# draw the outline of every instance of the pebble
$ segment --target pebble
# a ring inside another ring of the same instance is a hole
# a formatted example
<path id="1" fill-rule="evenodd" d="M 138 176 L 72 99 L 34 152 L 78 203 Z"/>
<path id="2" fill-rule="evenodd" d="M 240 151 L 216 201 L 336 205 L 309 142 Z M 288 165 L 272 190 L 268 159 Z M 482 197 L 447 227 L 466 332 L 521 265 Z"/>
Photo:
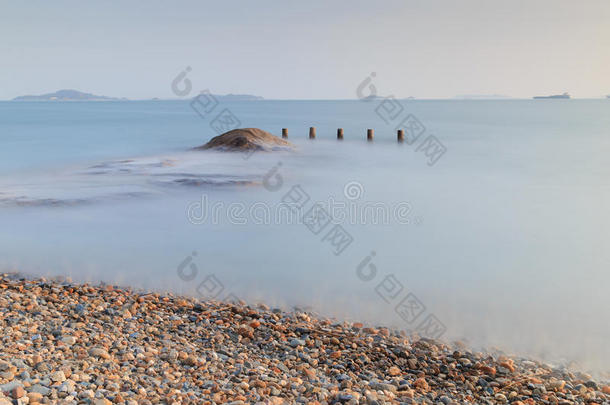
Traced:
<path id="1" fill-rule="evenodd" d="M 65 381 L 66 379 L 66 377 L 63 371 L 59 370 L 60 371 L 56 371 L 50 374 L 49 377 L 53 382 L 58 382 L 60 383 Z"/>
<path id="2" fill-rule="evenodd" d="M 110 357 L 108 351 L 102 348 L 96 347 L 93 348 L 89 350 L 89 355 L 91 356 L 98 357 L 104 359 L 109 359 Z"/>
<path id="3" fill-rule="evenodd" d="M 18 399 L 24 396 L 25 396 L 25 391 L 22 386 L 17 386 L 11 390 L 10 393 L 11 397 L 14 399 Z"/>
<path id="4" fill-rule="evenodd" d="M 105 285 L 97 286 L 0 274 L 0 405 L 18 404 L 167 405 L 198 404 L 318 405 L 337 404 L 357 405 L 424 404 L 483 404 L 510 403 L 516 405 L 610 403 L 610 384 L 577 371 L 559 370 L 540 362 L 490 353 L 470 352 L 464 344 L 454 345 L 407 335 L 391 329 L 333 320 L 302 310 L 287 312 L 262 305 L 254 307 L 244 304 L 200 299 Z"/>
<path id="5" fill-rule="evenodd" d="M 29 399 L 29 402 L 32 403 L 38 403 L 42 401 L 43 395 L 39 393 L 35 392 L 30 392 L 26 394 Z"/>
<path id="6" fill-rule="evenodd" d="M 297 338 L 290 340 L 290 345 L 293 347 L 303 346 L 305 345 L 305 341 L 301 339 L 295 339 Z"/>
<path id="7" fill-rule="evenodd" d="M 65 336 L 61 338 L 61 341 L 69 345 L 72 345 L 76 343 L 76 338 L 72 336 Z"/>

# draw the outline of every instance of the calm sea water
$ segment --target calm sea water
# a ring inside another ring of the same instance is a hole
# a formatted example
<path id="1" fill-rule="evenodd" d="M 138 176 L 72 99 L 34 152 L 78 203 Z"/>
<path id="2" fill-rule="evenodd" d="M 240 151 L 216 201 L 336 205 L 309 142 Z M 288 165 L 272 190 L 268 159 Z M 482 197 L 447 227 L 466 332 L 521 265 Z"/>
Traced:
<path id="1" fill-rule="evenodd" d="M 203 119 L 186 102 L 0 103 L 0 269 L 47 275 L 69 275 L 77 280 L 104 281 L 191 294 L 231 296 L 283 306 L 300 305 L 331 315 L 416 331 L 425 320 L 437 322 L 445 340 L 461 339 L 477 346 L 493 346 L 559 363 L 573 361 L 590 370 L 607 370 L 610 354 L 609 248 L 610 108 L 609 100 L 515 100 L 507 101 L 405 101 L 399 117 L 377 115 L 378 102 L 344 101 L 273 101 L 224 103 Z M 216 135 L 209 123 L 223 107 L 231 111 L 244 127 L 259 127 L 277 135 L 286 126 L 297 152 L 245 155 L 188 151 Z M 412 113 L 426 129 L 413 145 L 395 143 L 395 126 Z M 433 134 L 447 150 L 433 166 L 421 143 Z M 281 202 L 299 200 L 306 218 L 316 218 L 305 224 Z M 335 141 L 336 127 L 345 128 L 345 142 Z M 317 140 L 307 140 L 308 127 L 317 126 Z M 367 128 L 375 128 L 375 143 L 365 141 Z M 310 209 L 320 202 L 326 211 Z"/>

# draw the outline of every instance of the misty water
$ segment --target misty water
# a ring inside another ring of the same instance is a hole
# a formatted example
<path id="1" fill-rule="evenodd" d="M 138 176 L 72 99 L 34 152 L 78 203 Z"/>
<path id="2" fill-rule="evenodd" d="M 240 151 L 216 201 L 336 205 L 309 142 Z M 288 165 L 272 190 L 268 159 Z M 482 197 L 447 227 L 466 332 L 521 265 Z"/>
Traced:
<path id="1" fill-rule="evenodd" d="M 609 238 L 610 100 L 409 101 L 402 101 L 404 110 L 396 119 L 379 113 L 379 101 L 281 101 L 225 102 L 212 114 L 202 117 L 186 101 L 58 103 L 0 102 L 0 270 L 47 276 L 67 275 L 78 281 L 104 282 L 203 296 L 211 290 L 218 299 L 236 298 L 282 307 L 303 306 L 328 316 L 415 331 L 430 315 L 440 323 L 443 341 L 461 340 L 475 347 L 497 347 L 506 351 L 598 371 L 607 371 L 610 358 Z M 294 152 L 234 154 L 188 150 L 217 135 L 209 124 L 223 107 L 231 111 L 244 127 L 257 127 L 279 135 L 285 126 L 297 148 Z M 414 143 L 396 144 L 395 128 L 410 113 L 426 128 Z M 415 297 L 422 306 L 416 319 L 398 316 L 395 307 Z M 330 221 L 307 222 L 301 219 L 319 201 Z M 439 157 L 421 145 L 433 134 L 447 151 Z M 375 128 L 375 142 L 366 143 L 366 128 Z M 317 127 L 317 140 L 307 140 L 308 127 Z M 336 141 L 336 128 L 344 127 L 345 141 Z M 344 231 L 343 244 L 337 244 L 332 232 Z M 304 206 L 301 210 L 285 207 L 297 200 Z"/>

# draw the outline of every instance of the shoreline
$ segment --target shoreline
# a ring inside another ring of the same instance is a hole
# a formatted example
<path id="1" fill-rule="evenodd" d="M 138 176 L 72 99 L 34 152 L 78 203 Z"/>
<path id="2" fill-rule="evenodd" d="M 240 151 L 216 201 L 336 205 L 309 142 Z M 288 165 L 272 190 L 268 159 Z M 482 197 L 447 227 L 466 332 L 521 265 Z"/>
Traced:
<path id="1" fill-rule="evenodd" d="M 1 346 L 0 351 L 0 405 L 15 403 L 86 404 L 215 404 L 226 403 L 293 404 L 394 404 L 407 403 L 450 404 L 473 403 L 551 404 L 610 403 L 610 383 L 593 380 L 589 374 L 557 368 L 532 360 L 472 352 L 428 339 L 416 340 L 386 328 L 370 328 L 356 322 L 336 323 L 305 312 L 288 312 L 266 307 L 216 301 L 207 301 L 167 293 L 147 292 L 108 285 L 96 286 L 0 273 Z"/>

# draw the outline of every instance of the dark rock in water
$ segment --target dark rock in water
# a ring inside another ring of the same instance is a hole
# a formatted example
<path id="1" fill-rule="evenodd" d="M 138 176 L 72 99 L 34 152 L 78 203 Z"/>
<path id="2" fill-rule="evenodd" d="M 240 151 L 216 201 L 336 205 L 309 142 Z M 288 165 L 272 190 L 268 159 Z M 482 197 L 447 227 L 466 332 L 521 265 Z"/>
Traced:
<path id="1" fill-rule="evenodd" d="M 152 175 L 162 180 L 152 181 L 153 183 L 165 186 L 171 185 L 188 186 L 198 187 L 205 186 L 221 186 L 244 185 L 252 185 L 257 184 L 259 179 L 257 176 L 251 175 L 238 176 L 222 174 L 204 174 L 180 173 L 164 173 Z"/>
<path id="2" fill-rule="evenodd" d="M 258 128 L 243 128 L 233 130 L 212 138 L 208 143 L 194 149 L 201 150 L 214 149 L 228 151 L 262 151 L 285 150 L 289 150 L 293 148 L 293 144 Z"/>

